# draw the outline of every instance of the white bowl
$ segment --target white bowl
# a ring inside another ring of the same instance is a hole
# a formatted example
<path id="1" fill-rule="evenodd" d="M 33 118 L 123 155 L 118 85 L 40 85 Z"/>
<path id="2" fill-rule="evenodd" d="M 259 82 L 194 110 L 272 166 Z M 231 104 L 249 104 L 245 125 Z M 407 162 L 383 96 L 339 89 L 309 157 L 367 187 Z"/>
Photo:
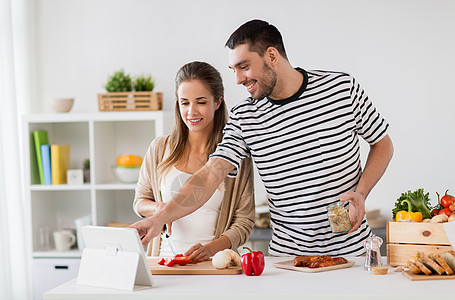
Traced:
<path id="1" fill-rule="evenodd" d="M 140 168 L 141 167 L 120 167 L 116 166 L 115 168 L 114 166 L 114 171 L 118 179 L 119 180 L 126 183 L 132 183 L 137 182 L 139 176 Z"/>
<path id="2" fill-rule="evenodd" d="M 69 112 L 70 111 L 72 107 L 74 102 L 74 98 L 57 98 L 53 100 L 52 105 L 54 111 L 58 113 L 67 112 Z"/>

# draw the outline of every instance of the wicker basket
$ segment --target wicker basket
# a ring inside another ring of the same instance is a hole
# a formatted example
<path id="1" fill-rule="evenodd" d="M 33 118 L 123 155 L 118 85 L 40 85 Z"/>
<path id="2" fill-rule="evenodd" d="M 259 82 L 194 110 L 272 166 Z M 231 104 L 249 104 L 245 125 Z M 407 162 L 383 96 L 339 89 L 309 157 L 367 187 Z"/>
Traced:
<path id="1" fill-rule="evenodd" d="M 111 92 L 113 93 L 98 94 L 98 102 L 100 111 L 153 111 L 162 109 L 162 93 L 150 92 Z"/>

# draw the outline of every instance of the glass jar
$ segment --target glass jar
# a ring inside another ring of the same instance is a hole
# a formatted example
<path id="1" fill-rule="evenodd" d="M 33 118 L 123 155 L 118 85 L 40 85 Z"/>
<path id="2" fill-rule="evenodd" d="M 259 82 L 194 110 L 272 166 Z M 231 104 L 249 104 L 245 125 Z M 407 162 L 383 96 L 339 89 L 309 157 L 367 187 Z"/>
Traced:
<path id="1" fill-rule="evenodd" d="M 344 206 L 342 202 L 338 201 L 338 202 L 331 204 L 327 206 L 327 213 L 331 228 L 333 233 L 343 233 L 349 231 L 352 227 L 349 217 L 348 210 Z"/>

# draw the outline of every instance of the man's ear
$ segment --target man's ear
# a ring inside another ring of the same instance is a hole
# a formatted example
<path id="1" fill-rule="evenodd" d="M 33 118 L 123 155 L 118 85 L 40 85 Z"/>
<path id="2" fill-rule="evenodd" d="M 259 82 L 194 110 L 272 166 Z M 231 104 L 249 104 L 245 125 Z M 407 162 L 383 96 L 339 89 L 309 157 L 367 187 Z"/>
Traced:
<path id="1" fill-rule="evenodd" d="M 274 65 L 277 63 L 279 57 L 279 53 L 278 50 L 274 47 L 271 46 L 267 48 L 265 55 L 271 64 Z"/>

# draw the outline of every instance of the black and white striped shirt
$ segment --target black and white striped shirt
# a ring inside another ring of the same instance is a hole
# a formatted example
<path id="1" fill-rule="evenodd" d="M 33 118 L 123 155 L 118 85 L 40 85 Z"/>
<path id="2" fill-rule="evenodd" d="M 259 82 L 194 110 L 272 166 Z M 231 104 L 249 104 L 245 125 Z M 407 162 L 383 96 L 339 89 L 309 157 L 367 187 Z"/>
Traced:
<path id="1" fill-rule="evenodd" d="M 338 72 L 316 71 L 307 71 L 297 68 L 304 76 L 304 81 L 299 91 L 288 99 L 276 101 L 266 98 L 259 100 L 248 98 L 237 105 L 231 111 L 229 121 L 225 128 L 224 138 L 212 156 L 225 159 L 238 168 L 241 160 L 251 155 L 255 162 L 262 180 L 268 193 L 273 236 L 269 246 L 269 254 L 277 256 L 284 255 L 359 255 L 364 253 L 363 241 L 372 233 L 365 219 L 358 231 L 348 234 L 332 234 L 328 220 L 326 206 L 335 202 L 346 192 L 355 190 L 361 175 L 359 135 L 369 143 L 373 144 L 383 138 L 387 133 L 388 124 L 377 111 L 355 79 L 347 74 Z M 236 169 L 229 175 L 236 176 Z"/>

